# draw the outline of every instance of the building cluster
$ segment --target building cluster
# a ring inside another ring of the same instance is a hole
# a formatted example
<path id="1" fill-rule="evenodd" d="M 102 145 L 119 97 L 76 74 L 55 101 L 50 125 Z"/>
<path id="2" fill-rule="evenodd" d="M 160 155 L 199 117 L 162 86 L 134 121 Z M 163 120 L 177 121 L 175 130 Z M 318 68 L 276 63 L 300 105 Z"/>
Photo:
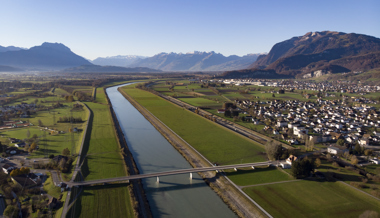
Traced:
<path id="1" fill-rule="evenodd" d="M 215 79 L 213 80 L 202 80 L 202 82 L 212 82 L 228 84 L 232 84 L 236 86 L 249 85 L 265 86 L 269 86 L 278 87 L 288 91 L 293 90 L 308 90 L 322 92 L 328 92 L 351 93 L 360 93 L 365 94 L 371 92 L 375 92 L 380 90 L 380 86 L 371 86 L 367 85 L 355 84 L 350 82 L 340 81 L 333 83 L 326 81 L 318 83 L 306 81 L 300 81 L 280 80 L 258 79 Z"/>
<path id="2" fill-rule="evenodd" d="M 353 144 L 358 143 L 363 146 L 366 146 L 380 143 L 380 132 L 369 132 L 368 130 L 373 127 L 378 128 L 380 124 L 380 112 L 373 107 L 364 106 L 357 106 L 351 107 L 340 103 L 340 100 L 319 100 L 316 102 L 305 102 L 296 100 L 280 101 L 276 100 L 257 103 L 252 101 L 241 101 L 237 100 L 236 105 L 243 110 L 248 112 L 253 116 L 246 116 L 246 118 L 257 124 L 263 123 L 267 124 L 263 130 L 268 131 L 275 135 L 280 135 L 283 139 L 296 144 L 301 139 L 305 140 L 306 138 L 316 143 L 328 142 L 333 140 L 344 139 L 346 143 Z"/>
<path id="3" fill-rule="evenodd" d="M 288 82 L 290 81 L 283 80 L 278 83 L 277 86 L 286 90 L 309 90 L 323 92 L 329 92 L 352 93 L 361 93 L 365 94 L 371 92 L 375 92 L 380 90 L 380 86 L 373 86 L 357 84 L 354 84 L 346 82 L 337 82 L 333 83 L 326 81 L 318 83 L 311 82 L 305 81 L 294 81 Z"/>
<path id="4" fill-rule="evenodd" d="M 30 110 L 34 110 L 36 106 L 36 104 L 32 103 L 33 104 L 22 103 L 21 104 L 13 105 L 5 105 L 0 107 L 0 111 L 2 112 L 0 115 L 6 113 L 14 113 L 18 114 L 22 113 L 23 114 Z"/>

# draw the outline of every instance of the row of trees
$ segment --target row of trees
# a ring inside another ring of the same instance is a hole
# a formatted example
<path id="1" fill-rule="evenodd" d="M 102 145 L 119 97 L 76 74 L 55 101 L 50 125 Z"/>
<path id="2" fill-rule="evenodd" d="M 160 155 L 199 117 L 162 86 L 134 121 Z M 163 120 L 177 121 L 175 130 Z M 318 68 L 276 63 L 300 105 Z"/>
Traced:
<path id="1" fill-rule="evenodd" d="M 57 121 L 61 123 L 70 122 L 82 122 L 82 118 L 80 117 L 75 117 L 71 116 L 69 117 L 63 116 L 65 117 L 59 117 L 59 121 Z"/>

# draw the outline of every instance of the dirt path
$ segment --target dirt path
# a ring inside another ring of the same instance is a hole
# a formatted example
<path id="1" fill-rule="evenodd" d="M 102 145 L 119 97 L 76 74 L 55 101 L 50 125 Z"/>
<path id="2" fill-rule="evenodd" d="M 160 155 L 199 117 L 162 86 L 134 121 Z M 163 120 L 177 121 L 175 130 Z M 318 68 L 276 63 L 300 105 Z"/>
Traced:
<path id="1" fill-rule="evenodd" d="M 236 188 L 232 185 L 221 175 L 214 172 L 199 173 L 213 189 L 233 211 L 241 217 L 267 217 L 262 211 L 253 204 L 252 204 L 251 200 L 244 196 L 241 192 L 241 190 Z M 186 142 L 165 125 L 146 109 L 129 96 L 120 88 L 118 89 L 125 98 L 151 123 L 185 158 L 193 167 L 209 167 L 213 165 Z"/>

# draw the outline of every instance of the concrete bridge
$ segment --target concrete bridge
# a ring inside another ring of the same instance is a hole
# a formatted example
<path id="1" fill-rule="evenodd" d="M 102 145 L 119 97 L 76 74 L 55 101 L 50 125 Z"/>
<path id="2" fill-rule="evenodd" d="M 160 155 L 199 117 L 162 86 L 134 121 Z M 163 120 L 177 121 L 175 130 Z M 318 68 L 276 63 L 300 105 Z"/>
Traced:
<path id="1" fill-rule="evenodd" d="M 68 186 L 72 187 L 73 186 L 84 186 L 91 185 L 108 183 L 117 182 L 129 182 L 129 180 L 148 178 L 155 177 L 157 178 L 157 182 L 159 182 L 159 177 L 173 175 L 190 173 L 190 178 L 192 178 L 192 173 L 195 173 L 209 171 L 214 171 L 218 172 L 220 170 L 229 169 L 233 169 L 250 167 L 254 169 L 254 167 L 261 166 L 266 166 L 270 165 L 274 163 L 273 161 L 267 161 L 265 162 L 248 163 L 242 164 L 229 165 L 209 167 L 198 168 L 184 169 L 169 171 L 153 173 L 133 175 L 121 177 L 111 178 L 96 180 L 87 181 L 73 182 L 67 182 Z"/>

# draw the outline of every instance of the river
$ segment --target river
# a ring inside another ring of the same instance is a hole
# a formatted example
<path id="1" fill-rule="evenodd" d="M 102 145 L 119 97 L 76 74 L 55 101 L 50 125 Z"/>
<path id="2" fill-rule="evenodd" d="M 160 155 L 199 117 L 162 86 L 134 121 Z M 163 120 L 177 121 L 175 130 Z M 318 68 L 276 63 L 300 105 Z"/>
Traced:
<path id="1" fill-rule="evenodd" d="M 155 178 L 143 179 L 143 185 L 151 209 L 154 217 L 237 217 L 220 198 L 203 180 L 198 174 L 193 174 L 192 180 L 188 174 L 180 174 L 182 175 L 167 176 L 161 177 L 158 184 Z M 159 133 L 151 123 L 118 92 L 117 88 L 126 84 L 107 88 L 106 90 L 118 120 L 123 132 L 129 148 L 132 153 L 138 168 L 141 174 L 181 169 L 191 168 L 191 166 L 171 144 Z"/>

